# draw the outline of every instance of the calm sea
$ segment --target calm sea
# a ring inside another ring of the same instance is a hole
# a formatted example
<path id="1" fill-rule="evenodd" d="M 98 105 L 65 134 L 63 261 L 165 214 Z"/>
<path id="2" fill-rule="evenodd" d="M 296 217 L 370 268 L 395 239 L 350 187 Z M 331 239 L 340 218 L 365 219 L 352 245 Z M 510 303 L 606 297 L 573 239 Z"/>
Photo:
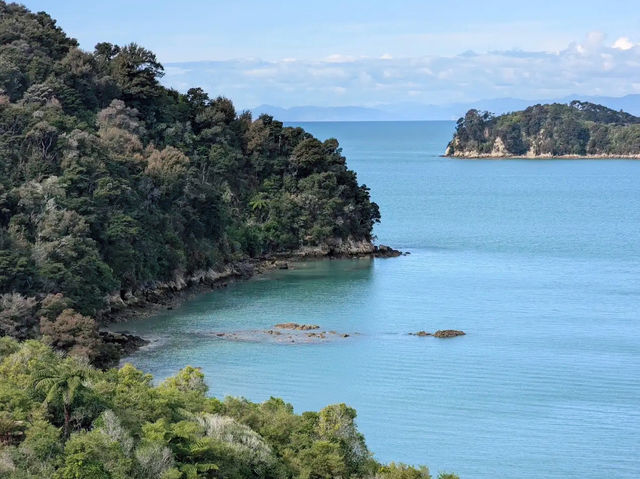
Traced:
<path id="1" fill-rule="evenodd" d="M 306 123 L 301 125 L 321 138 L 338 137 L 350 165 L 370 188 L 384 219 L 375 229 L 380 242 L 412 253 L 395 259 L 322 261 L 206 294 L 177 309 L 148 320 L 128 323 L 124 328 L 158 340 L 157 346 L 128 359 L 161 379 L 187 364 L 202 367 L 215 396 L 238 395 L 260 402 L 274 394 L 292 403 L 298 412 L 342 401 L 358 409 L 358 423 L 377 459 L 427 464 L 433 472 L 454 470 L 464 478 L 640 478 L 640 161 L 558 160 L 535 161 L 459 160 L 440 158 L 455 126 L 452 122 L 367 122 L 359 123 Z M 212 338 L 211 332 L 269 327 L 284 320 L 318 324 L 325 328 L 362 335 L 327 344 L 301 345 L 235 343 Z M 468 336 L 446 340 L 408 336 L 409 331 L 461 328 Z"/>

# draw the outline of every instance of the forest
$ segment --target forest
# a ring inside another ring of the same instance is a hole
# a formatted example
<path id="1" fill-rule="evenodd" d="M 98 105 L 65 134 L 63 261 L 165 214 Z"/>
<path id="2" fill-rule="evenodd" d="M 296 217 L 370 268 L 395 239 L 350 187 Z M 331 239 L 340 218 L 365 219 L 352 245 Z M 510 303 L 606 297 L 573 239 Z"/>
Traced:
<path id="1" fill-rule="evenodd" d="M 559 157 L 563 156 L 584 157 L 640 157 L 640 118 L 621 111 L 616 111 L 603 106 L 587 102 L 574 101 L 569 104 L 553 104 L 532 106 L 522 111 L 496 116 L 490 113 L 471 110 L 458 120 L 454 137 L 447 147 L 446 156 L 473 157 Z"/>
<path id="2" fill-rule="evenodd" d="M 0 335 L 23 340 L 41 338 L 51 346 L 103 366 L 116 363 L 121 352 L 99 334 L 100 319 L 107 308 L 107 296 L 127 293 L 144 285 L 211 268 L 219 268 L 234 261 L 313 246 L 353 241 L 372 242 L 372 227 L 381 217 L 367 187 L 358 183 L 355 172 L 348 169 L 337 140 L 320 141 L 300 128 L 291 128 L 267 115 L 254 119 L 248 112 L 237 112 L 229 98 L 211 98 L 200 88 L 190 88 L 185 94 L 161 85 L 163 67 L 152 52 L 138 45 L 97 44 L 92 52 L 82 51 L 75 40 L 67 36 L 46 13 L 31 13 L 22 6 L 0 2 Z"/>

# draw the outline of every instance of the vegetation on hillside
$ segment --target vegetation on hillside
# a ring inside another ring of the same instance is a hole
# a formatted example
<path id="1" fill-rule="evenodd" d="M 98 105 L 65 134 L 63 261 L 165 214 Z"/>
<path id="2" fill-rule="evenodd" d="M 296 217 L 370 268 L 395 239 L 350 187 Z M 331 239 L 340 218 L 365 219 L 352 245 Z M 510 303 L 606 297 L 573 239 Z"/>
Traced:
<path id="1" fill-rule="evenodd" d="M 587 102 L 574 101 L 568 105 L 563 104 L 535 105 L 522 111 L 496 116 L 489 113 L 471 110 L 458 120 L 455 134 L 447 149 L 447 156 L 561 156 L 565 155 L 582 156 L 631 156 L 640 155 L 640 118 L 624 112 Z"/>
<path id="2" fill-rule="evenodd" d="M 336 139 L 321 142 L 300 128 L 289 128 L 265 114 L 254 120 L 249 113 L 238 113 L 228 98 L 212 98 L 196 87 L 183 94 L 159 84 L 164 69 L 153 53 L 136 44 L 121 46 L 100 42 L 92 53 L 83 51 L 44 13 L 32 14 L 22 6 L 0 2 L 0 334 L 27 340 L 45 335 L 52 346 L 84 356 L 97 364 L 106 364 L 118 357 L 114 347 L 101 341 L 96 322 L 110 292 L 123 294 L 150 282 L 221 265 L 230 261 L 309 246 L 371 240 L 373 224 L 380 219 L 377 205 L 370 201 L 368 187 L 358 184 L 355 173 L 347 168 Z"/>
<path id="3" fill-rule="evenodd" d="M 153 386 L 151 377 L 128 364 L 118 370 L 99 371 L 71 356 L 63 357 L 41 342 L 30 340 L 21 343 L 6 337 L 0 339 L 0 479 L 184 479 L 207 478 L 243 479 L 326 479 L 427 479 L 431 477 L 426 467 L 416 468 L 400 464 L 383 465 L 374 460 L 355 424 L 356 411 L 342 404 L 331 405 L 318 412 L 294 414 L 292 406 L 279 399 L 272 398 L 261 404 L 233 398 L 221 400 L 206 396 L 207 389 L 202 373 L 196 368 L 188 367 L 157 385 Z M 440 474 L 440 479 L 458 479 L 454 474 Z"/>

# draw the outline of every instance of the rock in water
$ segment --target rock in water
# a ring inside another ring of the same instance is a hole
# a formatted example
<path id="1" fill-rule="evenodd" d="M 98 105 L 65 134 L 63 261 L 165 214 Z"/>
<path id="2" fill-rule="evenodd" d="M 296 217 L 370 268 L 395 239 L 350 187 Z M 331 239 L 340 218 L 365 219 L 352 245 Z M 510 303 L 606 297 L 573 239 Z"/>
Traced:
<path id="1" fill-rule="evenodd" d="M 402 252 L 385 245 L 380 245 L 375 247 L 374 256 L 379 257 L 396 257 L 402 255 Z"/>
<path id="2" fill-rule="evenodd" d="M 287 323 L 280 323 L 275 325 L 274 328 L 285 329 L 298 330 L 302 331 L 311 330 L 315 330 L 321 328 L 317 325 L 307 324 L 300 324 L 292 322 Z"/>
<path id="3" fill-rule="evenodd" d="M 458 330 L 437 330 L 433 335 L 434 337 L 441 338 L 448 338 L 465 335 L 466 333 L 462 331 Z"/>
<path id="4" fill-rule="evenodd" d="M 421 337 L 432 336 L 432 334 L 423 330 L 413 333 L 409 333 L 409 335 L 412 335 Z"/>

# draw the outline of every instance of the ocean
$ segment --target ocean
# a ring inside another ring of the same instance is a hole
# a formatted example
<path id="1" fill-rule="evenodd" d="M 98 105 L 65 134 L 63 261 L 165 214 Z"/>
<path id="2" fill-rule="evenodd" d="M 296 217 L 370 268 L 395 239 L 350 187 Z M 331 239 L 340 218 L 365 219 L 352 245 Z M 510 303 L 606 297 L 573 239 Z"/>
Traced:
<path id="1" fill-rule="evenodd" d="M 154 317 L 117 326 L 157 341 L 126 360 L 161 379 L 188 364 L 202 368 L 213 396 L 235 395 L 261 402 L 274 395 L 292 403 L 296 411 L 317 410 L 330 403 L 344 402 L 358 410 L 357 422 L 377 460 L 428 465 L 434 475 L 441 471 L 456 471 L 463 479 L 516 478 L 638 478 L 640 472 L 640 160 L 461 160 L 441 157 L 454 130 L 454 122 L 330 122 L 299 124 L 319 138 L 337 137 L 349 164 L 380 206 L 383 221 L 375 227 L 378 242 L 411 253 L 399 258 L 317 261 L 208 293 Z M 269 328 L 278 322 L 316 323 L 326 330 L 350 333 L 350 337 L 319 344 L 285 344 L 234 342 L 218 339 L 214 332 Z M 409 336 L 408 332 L 462 329 L 467 336 L 448 339 Z"/>

